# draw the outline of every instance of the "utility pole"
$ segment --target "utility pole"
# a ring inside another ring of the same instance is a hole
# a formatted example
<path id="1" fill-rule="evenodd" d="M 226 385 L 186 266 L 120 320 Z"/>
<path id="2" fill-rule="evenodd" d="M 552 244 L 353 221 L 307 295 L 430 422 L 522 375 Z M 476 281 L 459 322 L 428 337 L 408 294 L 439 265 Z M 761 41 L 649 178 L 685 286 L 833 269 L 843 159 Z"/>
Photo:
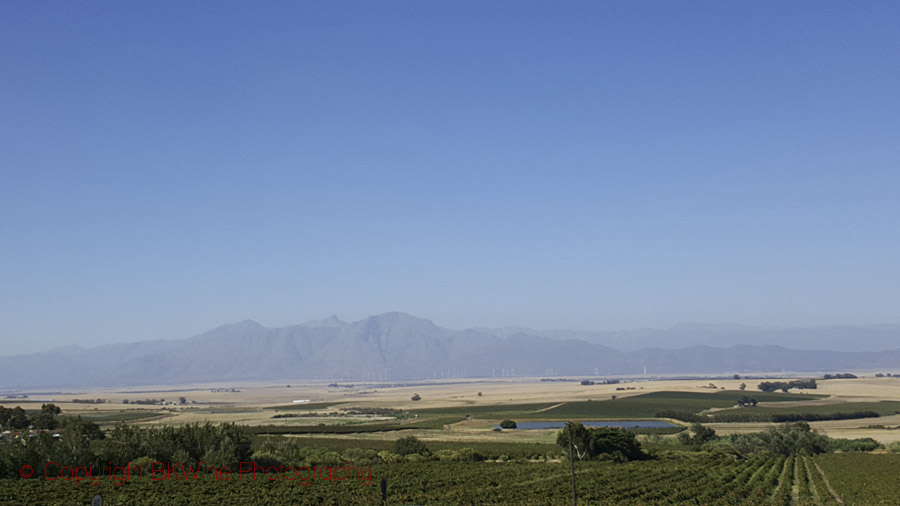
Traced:
<path id="1" fill-rule="evenodd" d="M 574 462 L 572 450 L 573 446 L 572 435 L 571 429 L 572 423 L 571 421 L 567 423 L 568 438 L 569 440 L 569 457 L 571 469 L 572 488 L 572 492 L 573 506 L 577 506 L 576 486 Z"/>

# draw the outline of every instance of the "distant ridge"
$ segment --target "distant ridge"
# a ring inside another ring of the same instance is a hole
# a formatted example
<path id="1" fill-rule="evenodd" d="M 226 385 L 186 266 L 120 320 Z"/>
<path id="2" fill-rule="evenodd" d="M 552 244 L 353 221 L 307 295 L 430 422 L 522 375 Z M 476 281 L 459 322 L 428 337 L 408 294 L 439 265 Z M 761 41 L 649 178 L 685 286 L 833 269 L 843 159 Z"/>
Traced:
<path id="1" fill-rule="evenodd" d="M 681 324 L 667 330 L 646 329 L 614 332 L 591 332 L 562 330 L 540 331 L 519 327 L 453 330 L 438 327 L 432 321 L 393 311 L 354 322 L 343 322 L 336 316 L 280 328 L 269 328 L 251 320 L 224 325 L 190 338 L 107 345 L 90 348 L 69 346 L 47 352 L 0 358 L 0 391 L 58 387 L 118 386 L 221 381 L 287 379 L 321 379 L 355 381 L 383 379 L 398 380 L 473 377 L 577 375 L 581 376 L 638 375 L 646 368 L 649 374 L 694 374 L 796 371 L 801 372 L 830 372 L 850 370 L 900 371 L 900 325 L 840 326 L 805 329 L 765 329 L 732 325 Z"/>

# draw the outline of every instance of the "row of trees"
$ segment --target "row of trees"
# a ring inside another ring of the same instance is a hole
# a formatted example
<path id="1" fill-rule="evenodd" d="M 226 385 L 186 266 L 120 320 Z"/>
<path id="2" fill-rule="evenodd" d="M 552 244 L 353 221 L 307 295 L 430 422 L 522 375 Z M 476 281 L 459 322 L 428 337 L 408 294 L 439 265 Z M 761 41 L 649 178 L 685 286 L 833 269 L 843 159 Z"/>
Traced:
<path id="1" fill-rule="evenodd" d="M 747 434 L 740 434 L 731 436 L 731 442 L 735 449 L 742 453 L 752 453 L 763 451 L 784 455 L 797 454 L 812 455 L 826 452 L 829 448 L 829 438 L 816 432 L 805 422 L 791 422 L 772 427 L 763 432 Z"/>
<path id="2" fill-rule="evenodd" d="M 40 411 L 36 411 L 30 413 L 18 406 L 11 408 L 0 406 L 0 427 L 4 430 L 26 430 L 30 428 L 42 430 L 53 430 L 58 428 L 60 422 L 58 417 L 61 413 L 61 409 L 57 406 L 53 404 L 43 404 Z"/>
<path id="3" fill-rule="evenodd" d="M 158 462 L 169 463 L 181 462 L 185 465 L 194 465 L 200 462 L 210 466 L 226 466 L 234 468 L 242 461 L 248 461 L 251 455 L 250 437 L 240 426 L 233 424 L 192 424 L 176 427 L 140 428 L 121 424 L 105 435 L 96 424 L 77 417 L 62 417 L 63 430 L 58 442 L 46 434 L 0 443 L 0 477 L 16 477 L 20 467 L 26 464 L 40 470 L 48 462 L 53 461 L 65 466 L 81 466 L 95 469 L 102 465 L 123 466 L 128 464 Z"/>
<path id="4" fill-rule="evenodd" d="M 774 392 L 778 390 L 781 390 L 786 393 L 792 388 L 803 389 L 817 389 L 816 379 L 801 379 L 799 380 L 794 380 L 786 382 L 784 381 L 776 381 L 772 382 L 766 381 L 759 384 L 757 388 L 764 392 Z"/>
<path id="5" fill-rule="evenodd" d="M 857 379 L 857 376 L 851 373 L 838 373 L 834 374 L 826 374 L 822 377 L 826 380 L 835 379 Z"/>

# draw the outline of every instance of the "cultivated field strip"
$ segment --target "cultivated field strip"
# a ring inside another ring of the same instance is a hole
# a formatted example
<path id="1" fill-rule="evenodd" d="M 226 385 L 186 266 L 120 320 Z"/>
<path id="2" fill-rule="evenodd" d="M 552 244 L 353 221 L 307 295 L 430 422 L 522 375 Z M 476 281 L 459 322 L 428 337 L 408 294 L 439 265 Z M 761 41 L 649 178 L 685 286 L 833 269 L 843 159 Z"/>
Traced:
<path id="1" fill-rule="evenodd" d="M 388 489 L 388 504 L 561 505 L 571 504 L 571 480 L 567 462 L 424 462 L 372 466 L 372 483 L 313 481 L 306 485 L 282 480 L 204 481 L 181 480 L 151 481 L 130 481 L 117 486 L 108 481 L 95 485 L 42 480 L 0 480 L 0 506 L 20 505 L 25 497 L 31 505 L 84 504 L 95 493 L 101 493 L 109 504 L 147 505 L 176 504 L 191 506 L 210 506 L 279 504 L 314 505 L 381 505 L 380 480 L 385 479 Z M 834 454 L 811 457 L 762 454 L 748 458 L 707 454 L 700 456 L 663 457 L 655 460 L 624 462 L 576 462 L 577 491 L 580 504 L 655 505 L 767 505 L 797 506 L 842 504 L 841 497 L 845 496 L 848 504 L 896 504 L 897 467 L 900 463 L 900 455 Z"/>

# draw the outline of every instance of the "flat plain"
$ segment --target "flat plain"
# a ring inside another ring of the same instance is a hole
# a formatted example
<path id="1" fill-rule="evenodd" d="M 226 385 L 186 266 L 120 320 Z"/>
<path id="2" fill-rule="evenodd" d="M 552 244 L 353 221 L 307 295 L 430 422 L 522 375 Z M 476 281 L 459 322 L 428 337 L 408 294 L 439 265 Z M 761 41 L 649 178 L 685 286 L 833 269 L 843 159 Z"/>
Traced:
<path id="1" fill-rule="evenodd" d="M 900 440 L 900 403 L 900 377 L 877 378 L 861 373 L 857 379 L 819 380 L 816 389 L 769 394 L 758 391 L 756 385 L 762 381 L 790 380 L 796 377 L 755 379 L 741 378 L 658 379 L 642 378 L 611 384 L 582 385 L 579 381 L 543 381 L 539 378 L 473 379 L 446 381 L 338 383 L 293 381 L 149 386 L 125 389 L 104 389 L 34 394 L 30 397 L 57 404 L 65 414 L 78 415 L 107 426 L 120 422 L 141 425 L 181 424 L 198 422 L 231 423 L 253 426 L 341 426 L 388 424 L 409 425 L 409 430 L 346 432 L 342 437 L 398 438 L 410 432 L 432 440 L 551 440 L 555 430 L 505 431 L 498 434 L 492 428 L 504 418 L 527 420 L 591 420 L 653 418 L 661 408 L 658 397 L 677 394 L 669 407 L 712 414 L 733 413 L 837 412 L 881 408 L 881 417 L 810 422 L 813 429 L 834 438 L 870 437 L 884 444 Z M 760 431 L 771 423 L 710 423 L 720 435 Z M 355 412 L 387 408 L 411 414 L 400 421 L 389 415 Z M 745 395 L 760 400 L 757 408 L 734 408 L 737 397 Z M 4 399 L 2 405 L 35 409 L 42 403 Z M 417 428 L 427 419 L 443 419 L 446 423 L 425 429 Z M 101 399 L 105 402 L 93 405 L 73 400 Z M 135 404 L 140 401 L 165 399 L 159 404 Z"/>

